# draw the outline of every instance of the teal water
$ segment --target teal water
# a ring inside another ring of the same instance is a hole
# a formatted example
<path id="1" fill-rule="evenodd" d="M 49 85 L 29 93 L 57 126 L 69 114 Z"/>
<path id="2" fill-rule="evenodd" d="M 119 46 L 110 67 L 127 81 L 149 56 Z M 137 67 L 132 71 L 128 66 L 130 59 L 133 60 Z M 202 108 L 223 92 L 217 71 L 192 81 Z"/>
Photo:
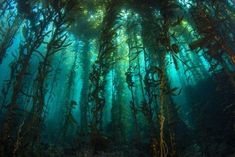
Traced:
<path id="1" fill-rule="evenodd" d="M 234 30 L 235 22 L 235 14 L 234 1 L 224 0 L 219 1 L 181 0 L 146 0 L 109 1 L 103 0 L 98 1 L 66 0 L 53 1 L 35 0 L 0 0 L 0 134 L 0 157 L 56 156 L 61 157 L 109 156 L 146 157 L 231 157 L 235 155 L 234 149 L 235 113 L 235 34 Z"/>

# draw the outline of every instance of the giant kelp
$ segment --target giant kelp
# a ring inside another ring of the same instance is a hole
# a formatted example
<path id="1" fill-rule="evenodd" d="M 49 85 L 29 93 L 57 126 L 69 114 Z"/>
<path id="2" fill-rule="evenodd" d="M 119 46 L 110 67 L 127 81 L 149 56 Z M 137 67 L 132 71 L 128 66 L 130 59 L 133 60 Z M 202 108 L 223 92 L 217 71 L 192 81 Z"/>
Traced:
<path id="1" fill-rule="evenodd" d="M 7 156 L 96 156 L 150 156 L 154 157 L 201 156 L 234 156 L 234 92 L 235 84 L 234 73 L 235 53 L 234 46 L 235 40 L 234 36 L 235 12 L 234 2 L 230 0 L 213 1 L 189 0 L 129 0 L 125 1 L 105 0 L 86 1 L 76 0 L 47 1 L 43 0 L 26 1 L 20 0 L 2 0 L 0 4 L 0 67 L 1 71 L 0 80 L 1 87 L 0 126 L 0 156 Z"/>

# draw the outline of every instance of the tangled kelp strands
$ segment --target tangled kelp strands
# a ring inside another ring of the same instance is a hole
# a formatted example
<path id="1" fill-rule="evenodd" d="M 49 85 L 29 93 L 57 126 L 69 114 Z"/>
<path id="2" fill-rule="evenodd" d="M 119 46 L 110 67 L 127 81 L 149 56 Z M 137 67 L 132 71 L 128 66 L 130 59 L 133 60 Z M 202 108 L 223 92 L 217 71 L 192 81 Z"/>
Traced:
<path id="1" fill-rule="evenodd" d="M 229 0 L 125 0 L 0 0 L 0 157 L 133 157 L 235 157 L 235 23 L 235 1 Z"/>

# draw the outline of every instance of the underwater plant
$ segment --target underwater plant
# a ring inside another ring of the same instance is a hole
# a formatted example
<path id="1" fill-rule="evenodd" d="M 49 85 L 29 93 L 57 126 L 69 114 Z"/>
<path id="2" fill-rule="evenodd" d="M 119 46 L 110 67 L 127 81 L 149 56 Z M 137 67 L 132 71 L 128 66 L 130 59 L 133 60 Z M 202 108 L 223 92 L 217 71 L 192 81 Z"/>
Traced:
<path id="1" fill-rule="evenodd" d="M 23 83 L 22 81 L 26 74 L 30 64 L 30 60 L 32 56 L 36 49 L 38 49 L 42 43 L 44 39 L 48 34 L 49 33 L 45 31 L 49 24 L 51 19 L 51 15 L 47 15 L 49 16 L 45 17 L 44 21 L 38 21 L 38 23 L 35 23 L 34 19 L 28 19 L 28 21 L 25 25 L 23 29 L 23 33 L 25 38 L 27 42 L 21 44 L 20 48 L 19 49 L 19 56 L 17 60 L 16 65 L 17 70 L 15 71 L 13 84 L 11 98 L 9 104 L 7 104 L 7 110 L 2 132 L 1 139 L 4 143 L 8 143 L 9 145 L 1 146 L 4 147 L 0 150 L 2 151 L 6 151 L 11 143 L 11 134 L 14 129 L 16 123 L 15 119 L 17 108 L 19 107 L 17 101 L 21 93 L 23 87 Z M 41 12 L 37 12 L 37 14 L 42 14 L 44 13 L 42 12 L 46 10 L 41 10 Z"/>
<path id="2" fill-rule="evenodd" d="M 101 36 L 99 40 L 100 42 L 99 51 L 97 59 L 95 63 L 94 65 L 93 63 L 92 70 L 90 75 L 91 85 L 92 83 L 93 87 L 91 90 L 90 97 L 91 101 L 95 101 L 94 102 L 92 109 L 93 114 L 91 127 L 93 136 L 99 136 L 100 132 L 99 132 L 102 128 L 102 118 L 103 110 L 105 103 L 104 94 L 105 82 L 106 84 L 105 78 L 107 74 L 110 69 L 111 63 L 111 57 L 113 54 L 115 50 L 115 45 L 113 45 L 113 37 L 114 39 L 116 32 L 114 31 L 118 28 L 115 28 L 115 20 L 117 15 L 117 11 L 119 10 L 119 1 L 118 3 L 111 1 L 107 6 L 107 12 L 108 12 L 104 18 L 105 24 L 103 27 Z"/>
<path id="3" fill-rule="evenodd" d="M 233 157 L 235 153 L 234 133 L 235 93 L 235 2 L 230 0 L 118 0 L 0 0 L 0 151 L 0 156 L 7 157 L 56 156 L 67 157 L 103 156 L 148 157 Z"/>
<path id="4" fill-rule="evenodd" d="M 15 17 L 15 18 L 12 25 L 9 24 L 9 27 L 7 27 L 7 31 L 4 31 L 3 28 L 5 27 L 1 27 L 2 29 L 0 31 L 1 31 L 1 35 L 2 39 L 0 47 L 1 47 L 0 50 L 1 48 L 0 57 L 0 62 L 1 64 L 3 60 L 6 55 L 7 51 L 8 48 L 13 44 L 13 40 L 19 28 L 20 24 L 20 19 L 19 17 Z"/>
<path id="5" fill-rule="evenodd" d="M 81 134 L 83 137 L 84 139 L 84 136 L 87 137 L 88 133 L 87 134 L 88 126 L 88 102 L 89 84 L 89 77 L 91 65 L 90 58 L 89 60 L 90 54 L 90 50 L 91 50 L 89 46 L 90 46 L 90 41 L 85 41 L 83 48 L 83 54 L 82 52 L 80 59 L 81 57 L 81 63 L 82 69 L 85 69 L 82 72 L 83 84 L 81 90 L 80 106 L 81 116 L 80 115 L 81 119 L 80 125 L 81 129 Z M 85 138 L 85 142 L 87 139 L 87 138 Z"/>

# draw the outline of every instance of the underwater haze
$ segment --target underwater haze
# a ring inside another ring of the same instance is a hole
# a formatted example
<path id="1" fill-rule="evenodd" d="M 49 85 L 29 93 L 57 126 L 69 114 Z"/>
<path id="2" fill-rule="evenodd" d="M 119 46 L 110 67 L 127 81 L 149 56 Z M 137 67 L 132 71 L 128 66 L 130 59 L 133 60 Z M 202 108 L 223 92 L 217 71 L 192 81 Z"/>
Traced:
<path id="1" fill-rule="evenodd" d="M 0 157 L 235 157 L 235 0 L 230 0 L 0 0 Z"/>

